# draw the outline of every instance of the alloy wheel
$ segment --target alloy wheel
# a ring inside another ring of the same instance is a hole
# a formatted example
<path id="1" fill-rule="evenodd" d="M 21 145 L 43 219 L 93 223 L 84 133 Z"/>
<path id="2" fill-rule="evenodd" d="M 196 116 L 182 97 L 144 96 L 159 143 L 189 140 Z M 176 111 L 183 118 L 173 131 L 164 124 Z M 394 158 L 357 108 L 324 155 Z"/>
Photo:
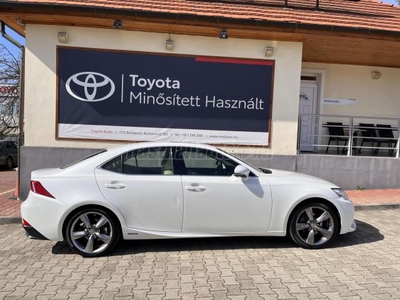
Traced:
<path id="1" fill-rule="evenodd" d="M 334 211 L 329 207 L 325 205 L 317 203 L 303 206 L 296 210 L 290 224 L 290 234 L 292 238 L 296 243 L 305 248 L 321 248 L 325 246 L 335 238 L 338 233 L 339 225 L 337 217 Z"/>
<path id="2" fill-rule="evenodd" d="M 69 230 L 69 238 L 75 248 L 83 254 L 93 255 L 103 253 L 114 240 L 114 228 L 112 221 L 105 214 L 94 211 L 87 211 L 79 214 L 74 218 Z"/>

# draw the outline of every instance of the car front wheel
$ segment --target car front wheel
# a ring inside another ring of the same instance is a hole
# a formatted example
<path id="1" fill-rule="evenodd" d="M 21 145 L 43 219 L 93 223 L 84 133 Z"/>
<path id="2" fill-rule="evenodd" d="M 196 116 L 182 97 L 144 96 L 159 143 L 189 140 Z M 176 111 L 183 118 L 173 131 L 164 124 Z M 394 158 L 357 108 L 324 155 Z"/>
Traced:
<path id="1" fill-rule="evenodd" d="M 289 232 L 293 241 L 302 247 L 311 249 L 322 248 L 326 246 L 331 242 L 332 242 L 337 235 L 339 230 L 339 221 L 336 212 L 328 206 L 321 203 L 315 202 L 313 203 L 307 203 L 296 208 L 290 220 L 289 227 Z"/>
<path id="2" fill-rule="evenodd" d="M 117 220 L 112 214 L 102 209 L 96 208 L 90 208 L 86 209 L 83 209 L 79 211 L 70 218 L 66 226 L 65 235 L 66 240 L 69 246 L 77 253 L 87 257 L 94 257 L 103 255 L 112 250 L 117 243 L 120 237 L 120 228 Z"/>

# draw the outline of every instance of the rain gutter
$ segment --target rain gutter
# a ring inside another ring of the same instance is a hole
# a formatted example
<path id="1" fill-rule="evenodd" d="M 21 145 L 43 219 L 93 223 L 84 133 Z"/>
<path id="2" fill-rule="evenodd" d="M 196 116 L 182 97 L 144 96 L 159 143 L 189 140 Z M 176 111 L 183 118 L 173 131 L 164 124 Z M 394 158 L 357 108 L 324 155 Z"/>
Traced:
<path id="1" fill-rule="evenodd" d="M 3 38 L 4 38 L 17 47 L 21 50 L 20 76 L 19 85 L 19 125 L 18 148 L 18 163 L 20 166 L 21 158 L 21 148 L 24 144 L 24 88 L 25 74 L 24 70 L 25 58 L 25 46 L 23 45 L 6 33 L 6 27 L 4 22 L 0 20 L 0 31 Z M 21 172 L 19 166 L 18 171 L 18 183 L 22 182 L 21 181 Z M 18 191 L 17 192 L 17 198 L 21 193 L 21 188 L 19 184 L 17 184 Z"/>
<path id="2" fill-rule="evenodd" d="M 320 30 L 324 31 L 335 32 L 361 33 L 370 35 L 373 34 L 400 37 L 400 31 L 377 29 L 365 27 L 352 27 L 337 25 L 313 24 L 297 22 L 289 22 L 262 20 L 254 18 L 252 19 L 243 19 L 213 16 L 202 16 L 189 13 L 185 14 L 136 10 L 128 10 L 98 7 L 77 6 L 61 4 L 41 4 L 35 3 L 21 4 L 21 2 L 8 1 L 1 3 L 4 11 L 17 8 L 23 13 L 28 13 L 27 10 L 37 9 L 42 13 L 49 13 L 53 14 L 73 12 L 82 12 L 86 17 L 89 14 L 99 14 L 127 16 L 155 18 L 163 18 L 173 20 L 194 20 L 220 24 L 226 26 L 230 24 L 241 25 L 263 26 L 267 27 L 272 26 L 294 29 Z M 323 8 L 319 7 L 319 12 L 324 12 Z M 286 9 L 282 4 L 282 9 Z M 295 7 L 290 9 L 296 10 Z M 15 9 L 11 12 L 15 13 Z"/>

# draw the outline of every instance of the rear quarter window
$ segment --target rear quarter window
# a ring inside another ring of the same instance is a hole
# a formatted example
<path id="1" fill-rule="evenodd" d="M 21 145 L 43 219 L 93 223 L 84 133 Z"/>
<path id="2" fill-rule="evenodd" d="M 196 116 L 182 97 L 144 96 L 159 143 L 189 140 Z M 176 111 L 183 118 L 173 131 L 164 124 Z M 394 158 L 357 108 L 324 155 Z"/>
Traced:
<path id="1" fill-rule="evenodd" d="M 66 169 L 75 165 L 81 162 L 98 155 L 107 151 L 108 150 L 102 150 L 98 152 L 96 152 L 88 156 L 82 158 L 72 163 L 62 167 L 59 169 Z"/>

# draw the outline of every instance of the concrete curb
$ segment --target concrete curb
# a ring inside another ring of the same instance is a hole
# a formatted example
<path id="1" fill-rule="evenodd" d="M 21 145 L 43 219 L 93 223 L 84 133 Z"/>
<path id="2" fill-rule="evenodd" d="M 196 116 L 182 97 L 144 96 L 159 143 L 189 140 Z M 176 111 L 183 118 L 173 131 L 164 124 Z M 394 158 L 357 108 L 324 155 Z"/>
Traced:
<path id="1" fill-rule="evenodd" d="M 362 211 L 381 210 L 396 209 L 400 209 L 400 204 L 379 204 L 375 205 L 360 205 L 354 206 L 356 212 L 357 211 Z M 7 224 L 21 224 L 22 222 L 21 217 L 0 217 L 0 225 Z"/>
<path id="2" fill-rule="evenodd" d="M 377 204 L 373 205 L 363 205 L 355 206 L 354 205 L 355 211 L 362 211 L 379 210 L 398 209 L 400 208 L 400 204 Z"/>
<path id="3" fill-rule="evenodd" d="M 22 224 L 22 222 L 21 217 L 0 217 L 0 225 L 7 224 Z"/>

